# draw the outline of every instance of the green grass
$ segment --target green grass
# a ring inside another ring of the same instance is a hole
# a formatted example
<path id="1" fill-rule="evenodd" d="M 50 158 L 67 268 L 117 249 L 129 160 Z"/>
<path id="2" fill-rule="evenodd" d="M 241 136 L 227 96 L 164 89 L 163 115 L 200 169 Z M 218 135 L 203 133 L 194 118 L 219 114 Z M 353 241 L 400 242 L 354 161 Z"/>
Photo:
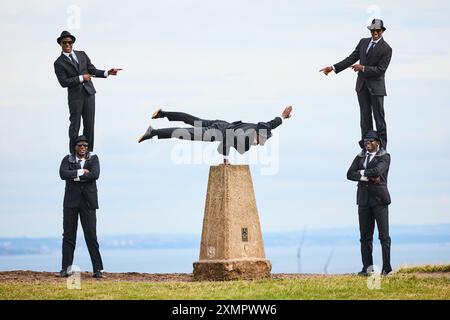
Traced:
<path id="1" fill-rule="evenodd" d="M 398 270 L 399 273 L 435 273 L 450 272 L 450 264 L 447 264 L 443 265 L 431 265 L 411 266 L 405 266 L 403 267 Z"/>
<path id="2" fill-rule="evenodd" d="M 67 290 L 64 280 L 54 283 L 37 282 L 33 283 L 13 282 L 6 282 L 0 283 L 0 299 L 258 299 L 391 299 L 450 299 L 450 279 L 449 275 L 431 276 L 417 276 L 408 272 L 387 277 L 381 278 L 381 289 L 371 290 L 367 288 L 367 278 L 346 275 L 340 276 L 315 276 L 296 279 L 277 279 L 254 281 L 206 282 L 173 282 L 157 283 L 135 282 L 121 282 L 86 280 L 82 282 L 80 290 Z"/>

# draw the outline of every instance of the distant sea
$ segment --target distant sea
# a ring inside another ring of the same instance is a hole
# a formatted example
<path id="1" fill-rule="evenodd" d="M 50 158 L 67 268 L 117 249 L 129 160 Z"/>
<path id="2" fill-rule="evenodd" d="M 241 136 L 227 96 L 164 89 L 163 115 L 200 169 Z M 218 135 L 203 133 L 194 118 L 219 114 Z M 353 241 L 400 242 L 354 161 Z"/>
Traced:
<path id="1" fill-rule="evenodd" d="M 267 234 L 264 238 L 266 257 L 272 262 L 272 273 L 329 273 L 336 274 L 358 272 L 361 268 L 360 252 L 357 229 L 355 227 L 330 230 L 309 230 L 297 232 Z M 100 237 L 101 251 L 106 272 L 181 273 L 192 273 L 192 263 L 198 260 L 200 239 L 200 235 L 124 235 L 116 236 Z M 404 265 L 435 264 L 450 264 L 450 224 L 426 227 L 403 227 L 399 226 L 391 228 L 392 242 L 392 264 L 394 269 Z M 61 239 L 55 238 L 38 239 L 20 238 L 13 239 L 0 238 L 0 271 L 14 270 L 59 271 L 61 262 Z M 78 265 L 81 270 L 90 271 L 92 267 L 82 234 L 79 234 L 74 264 Z M 374 242 L 374 264 L 381 267 L 381 249 L 375 233 Z"/>
<path id="2" fill-rule="evenodd" d="M 298 247 L 266 247 L 266 256 L 272 262 L 272 273 L 349 273 L 358 271 L 361 267 L 359 245 L 343 245 L 334 247 L 318 246 L 304 246 L 298 259 Z M 110 272 L 178 273 L 192 273 L 192 263 L 198 260 L 198 249 L 186 248 L 184 249 L 129 249 L 105 250 L 101 251 L 104 262 L 105 271 Z M 450 244 L 444 245 L 394 245 L 392 249 L 392 263 L 394 268 L 405 265 L 450 263 Z M 0 271 L 13 270 L 59 271 L 61 258 L 60 251 L 46 254 L 6 255 L 0 257 Z M 81 248 L 76 250 L 74 264 L 78 265 L 81 270 L 91 271 L 91 264 L 87 250 Z M 375 246 L 374 255 L 374 261 L 375 265 L 381 266 L 381 254 L 379 246 Z"/>

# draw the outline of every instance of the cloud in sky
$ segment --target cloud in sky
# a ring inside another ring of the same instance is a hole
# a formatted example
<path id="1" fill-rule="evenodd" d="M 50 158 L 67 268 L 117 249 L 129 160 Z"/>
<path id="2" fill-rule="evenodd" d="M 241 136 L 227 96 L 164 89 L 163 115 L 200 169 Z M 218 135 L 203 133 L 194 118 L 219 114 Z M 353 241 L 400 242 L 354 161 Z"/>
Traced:
<path id="1" fill-rule="evenodd" d="M 263 229 L 273 231 L 312 226 L 336 226 L 356 224 L 355 185 L 345 179 L 346 170 L 357 151 L 356 144 L 359 134 L 359 111 L 354 87 L 355 75 L 350 71 L 324 77 L 318 70 L 347 56 L 361 37 L 368 37 L 366 23 L 372 13 L 367 10 L 374 3 L 362 1 L 303 3 L 296 1 L 229 1 L 225 2 L 193 1 L 137 1 L 132 4 L 103 2 L 38 2 L 0 3 L 1 68 L 3 72 L 0 95 L 0 163 L 4 169 L 0 186 L 0 236 L 49 236 L 61 232 L 63 183 L 58 178 L 59 162 L 67 151 L 68 108 L 66 91 L 59 86 L 54 75 L 53 63 L 60 51 L 55 41 L 60 32 L 67 28 L 68 6 L 79 5 L 81 29 L 70 30 L 77 36 L 76 49 L 85 50 L 98 68 L 123 67 L 125 71 L 116 78 L 96 80 L 96 149 L 101 161 L 99 233 L 168 232 L 200 232 L 206 188 L 208 165 L 176 165 L 171 160 L 171 153 L 177 141 L 159 141 L 138 145 L 136 139 L 148 125 L 150 114 L 157 105 L 180 109 L 207 118 L 222 118 L 226 120 L 267 121 L 279 114 L 285 105 L 294 104 L 294 116 L 275 131 L 279 142 L 279 173 L 272 176 L 261 175 L 262 165 L 251 165 Z M 445 169 L 450 163 L 450 149 L 444 146 L 450 135 L 449 119 L 450 43 L 449 4 L 441 1 L 379 1 L 376 5 L 388 28 L 385 37 L 395 51 L 386 76 L 388 95 L 385 102 L 390 142 L 389 147 L 393 160 L 390 175 L 390 188 L 392 193 L 391 220 L 397 224 L 450 223 L 448 200 L 450 192 L 450 175 Z M 157 120 L 155 126 L 169 125 L 165 120 Z M 209 161 L 220 161 L 220 157 L 214 156 Z"/>

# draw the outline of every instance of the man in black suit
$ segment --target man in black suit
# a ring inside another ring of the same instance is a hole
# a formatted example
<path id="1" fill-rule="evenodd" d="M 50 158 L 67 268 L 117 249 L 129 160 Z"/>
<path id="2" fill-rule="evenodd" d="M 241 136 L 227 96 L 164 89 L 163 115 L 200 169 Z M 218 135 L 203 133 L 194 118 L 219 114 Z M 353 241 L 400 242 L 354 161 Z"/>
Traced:
<path id="1" fill-rule="evenodd" d="M 220 141 L 217 151 L 224 156 L 224 164 L 228 164 L 228 156 L 231 147 L 235 148 L 240 154 L 247 152 L 252 145 L 264 145 L 267 139 L 272 136 L 271 130 L 282 124 L 282 119 L 291 118 L 292 106 L 288 106 L 284 110 L 281 115 L 268 122 L 250 123 L 245 123 L 241 121 L 237 121 L 230 123 L 223 120 L 205 120 L 185 113 L 164 111 L 160 109 L 156 110 L 152 115 L 152 119 L 162 118 L 166 117 L 170 121 L 181 121 L 192 126 L 188 128 L 177 128 L 177 127 L 158 129 L 149 126 L 145 133 L 139 138 L 138 143 L 144 141 L 156 136 L 160 139 L 165 139 L 176 138 L 180 139 L 211 142 L 216 141 Z"/>
<path id="2" fill-rule="evenodd" d="M 389 229 L 388 206 L 391 202 L 390 195 L 387 186 L 387 182 L 390 163 L 390 156 L 385 149 L 380 149 L 380 139 L 377 132 L 371 130 L 364 137 L 365 150 L 362 151 L 356 156 L 347 173 L 347 179 L 354 181 L 358 181 L 357 196 L 358 213 L 359 217 L 360 237 L 363 268 L 359 275 L 368 275 L 368 268 L 373 266 L 373 259 L 372 255 L 373 247 L 373 237 L 375 221 L 377 225 L 382 249 L 382 259 L 383 261 L 382 274 L 386 275 L 392 271 L 390 260 L 390 253 L 391 239 L 389 235 Z"/>
<path id="3" fill-rule="evenodd" d="M 60 166 L 60 176 L 66 183 L 63 207 L 63 226 L 64 230 L 62 248 L 62 269 L 60 272 L 60 277 L 68 277 L 70 270 L 67 269 L 72 265 L 76 242 L 76 238 L 78 223 L 78 215 L 80 217 L 85 239 L 91 259 L 94 278 L 102 278 L 103 265 L 99 249 L 96 232 L 96 209 L 98 209 L 98 201 L 96 181 L 99 178 L 100 168 L 98 156 L 88 153 L 88 142 L 87 138 L 83 136 L 78 136 L 75 141 L 74 153 L 64 157 Z"/>
<path id="4" fill-rule="evenodd" d="M 342 71 L 351 66 L 354 71 L 358 73 L 356 84 L 356 88 L 360 109 L 361 140 L 368 131 L 373 129 L 372 112 L 376 124 L 376 128 L 381 140 L 381 148 L 386 148 L 387 144 L 387 132 L 384 109 L 384 96 L 386 96 L 385 79 L 385 73 L 389 65 L 392 55 L 392 50 L 382 36 L 383 33 L 386 29 L 381 19 L 374 19 L 368 28 L 371 33 L 371 38 L 365 38 L 361 39 L 353 52 L 345 59 L 335 65 L 323 68 L 319 71 L 327 75 L 334 70 L 337 74 Z M 362 140 L 359 145 L 363 148 Z M 360 64 L 354 64 L 359 60 Z"/>
<path id="5" fill-rule="evenodd" d="M 61 46 L 62 50 L 61 54 L 54 63 L 54 71 L 61 86 L 68 89 L 68 100 L 70 115 L 69 138 L 69 152 L 73 152 L 74 142 L 78 135 L 82 117 L 83 119 L 83 135 L 86 136 L 89 142 L 89 151 L 93 151 L 94 143 L 95 100 L 95 95 L 96 91 L 91 80 L 92 77 L 105 78 L 109 75 L 116 75 L 120 69 L 113 68 L 107 71 L 96 69 L 84 51 L 74 51 L 72 48 L 76 38 L 67 31 L 63 31 L 57 41 Z"/>

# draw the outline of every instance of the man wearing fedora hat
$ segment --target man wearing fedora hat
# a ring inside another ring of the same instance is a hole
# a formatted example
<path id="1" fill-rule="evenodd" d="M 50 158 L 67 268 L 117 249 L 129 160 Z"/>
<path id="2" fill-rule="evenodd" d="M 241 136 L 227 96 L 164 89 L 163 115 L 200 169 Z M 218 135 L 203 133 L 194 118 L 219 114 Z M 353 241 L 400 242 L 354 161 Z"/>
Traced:
<path id="1" fill-rule="evenodd" d="M 89 140 L 89 151 L 93 151 L 94 143 L 95 100 L 95 95 L 96 91 L 92 82 L 92 77 L 105 78 L 111 75 L 116 75 L 121 69 L 112 68 L 106 71 L 96 69 L 85 52 L 73 50 L 73 44 L 76 40 L 75 36 L 64 30 L 57 39 L 57 43 L 61 46 L 62 50 L 61 54 L 54 63 L 54 71 L 61 86 L 68 89 L 68 100 L 70 116 L 69 137 L 69 152 L 73 151 L 75 140 L 78 136 L 82 117 L 83 121 L 83 135 Z"/>
<path id="2" fill-rule="evenodd" d="M 332 66 L 324 67 L 320 71 L 327 75 L 332 71 L 338 73 L 351 66 L 354 71 L 358 73 L 356 84 L 356 88 L 360 109 L 360 116 L 361 138 L 363 139 L 367 132 L 373 129 L 372 113 L 375 121 L 376 127 L 381 140 L 381 147 L 386 149 L 387 143 L 387 132 L 384 108 L 384 96 L 386 96 L 385 79 L 385 73 L 389 65 L 392 54 L 392 49 L 383 38 L 383 33 L 386 29 L 381 19 L 373 19 L 372 23 L 367 27 L 371 33 L 371 37 L 361 39 L 353 52 L 348 57 Z M 363 148 L 363 144 L 361 139 L 360 146 Z M 359 65 L 355 63 L 359 60 Z"/>
<path id="3" fill-rule="evenodd" d="M 96 181 L 99 178 L 100 170 L 99 160 L 97 156 L 88 152 L 88 139 L 84 136 L 78 136 L 75 140 L 74 152 L 64 157 L 60 166 L 60 177 L 66 183 L 63 205 L 63 232 L 62 255 L 62 268 L 59 275 L 62 277 L 67 277 L 71 271 L 70 267 L 73 263 L 78 223 L 78 217 L 80 217 L 86 243 L 91 259 L 93 270 L 93 276 L 96 278 L 102 278 L 103 265 L 98 243 L 96 229 L 96 209 L 98 209 L 98 199 Z"/>
<path id="4" fill-rule="evenodd" d="M 145 133 L 138 139 L 139 143 L 152 138 L 156 136 L 160 139 L 166 139 L 175 138 L 188 140 L 212 142 L 216 141 L 220 142 L 217 151 L 224 156 L 224 164 L 228 164 L 228 157 L 231 147 L 235 148 L 241 155 L 246 152 L 254 145 L 264 145 L 267 140 L 272 136 L 271 130 L 276 128 L 282 124 L 282 119 L 291 118 L 292 106 L 288 106 L 283 111 L 280 117 L 276 117 L 269 122 L 245 123 L 241 121 L 237 121 L 230 123 L 223 120 L 204 120 L 186 113 L 165 111 L 158 109 L 152 114 L 152 119 L 162 118 L 166 118 L 170 121 L 181 121 L 194 127 L 180 128 L 175 127 L 169 128 L 155 129 L 150 125 Z"/>
<path id="5" fill-rule="evenodd" d="M 392 202 L 390 196 L 387 186 L 388 175 L 390 163 L 390 156 L 385 149 L 380 148 L 380 139 L 376 131 L 369 130 L 364 137 L 365 150 L 362 151 L 356 156 L 347 172 L 347 179 L 358 182 L 357 193 L 357 199 L 359 222 L 361 251 L 363 267 L 359 275 L 368 275 L 371 269 L 373 270 L 373 259 L 372 255 L 373 247 L 373 238 L 375 222 L 378 228 L 379 238 L 382 249 L 382 262 L 383 260 L 382 272 L 383 276 L 389 274 L 392 270 L 390 262 L 390 255 L 391 239 L 389 233 L 388 205 Z"/>

